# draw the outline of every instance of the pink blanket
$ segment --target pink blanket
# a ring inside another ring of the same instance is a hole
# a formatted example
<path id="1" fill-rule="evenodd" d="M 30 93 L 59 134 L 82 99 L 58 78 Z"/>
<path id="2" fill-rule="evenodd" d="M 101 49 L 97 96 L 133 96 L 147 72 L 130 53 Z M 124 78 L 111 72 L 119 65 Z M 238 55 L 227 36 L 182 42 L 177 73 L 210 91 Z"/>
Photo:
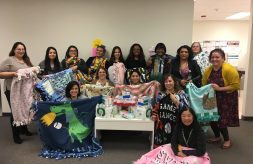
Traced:
<path id="1" fill-rule="evenodd" d="M 144 96 L 149 96 L 150 98 L 154 98 L 158 95 L 159 87 L 160 86 L 159 82 L 155 81 L 150 81 L 152 82 L 145 83 L 138 85 L 117 85 L 115 88 L 115 96 L 118 95 L 122 95 L 122 92 L 126 91 L 126 90 L 130 92 L 131 94 L 131 95 L 139 97 Z"/>
<path id="2" fill-rule="evenodd" d="M 183 157 L 175 156 L 172 149 L 170 144 L 166 144 L 166 145 L 161 146 L 151 151 L 144 155 L 138 160 L 133 163 L 138 164 L 179 164 L 210 164 L 210 159 L 207 153 L 203 154 L 205 155 L 201 157 L 191 156 Z M 189 150 L 189 148 L 183 147 L 183 150 Z"/>

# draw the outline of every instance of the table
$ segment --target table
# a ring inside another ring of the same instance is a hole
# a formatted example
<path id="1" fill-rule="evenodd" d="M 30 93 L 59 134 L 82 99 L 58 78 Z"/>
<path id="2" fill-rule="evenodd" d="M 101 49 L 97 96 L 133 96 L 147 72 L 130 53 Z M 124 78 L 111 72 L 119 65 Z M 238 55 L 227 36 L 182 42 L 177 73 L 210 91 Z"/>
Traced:
<path id="1" fill-rule="evenodd" d="M 141 119 L 128 119 L 120 117 L 112 118 L 106 118 L 96 117 L 95 120 L 95 137 L 98 139 L 102 138 L 101 137 L 99 131 L 102 130 L 120 130 L 139 131 L 147 131 L 151 132 L 151 150 L 153 149 L 154 135 L 154 123 L 152 120 L 148 119 L 143 120 Z"/>

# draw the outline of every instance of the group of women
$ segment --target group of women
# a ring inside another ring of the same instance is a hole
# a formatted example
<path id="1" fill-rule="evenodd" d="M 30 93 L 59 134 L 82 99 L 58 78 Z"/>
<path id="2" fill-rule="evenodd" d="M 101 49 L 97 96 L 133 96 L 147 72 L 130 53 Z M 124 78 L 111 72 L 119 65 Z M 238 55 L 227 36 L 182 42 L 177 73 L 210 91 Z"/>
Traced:
<path id="1" fill-rule="evenodd" d="M 229 136 L 227 127 L 231 127 L 239 126 L 238 109 L 238 91 L 240 82 L 238 73 L 236 69 L 225 61 L 225 54 L 223 50 L 219 49 L 214 49 L 209 56 L 201 50 L 200 42 L 194 42 L 191 47 L 184 45 L 178 48 L 176 57 L 166 54 L 166 46 L 162 43 L 158 43 L 155 48 L 155 55 L 153 55 L 146 61 L 143 49 L 140 44 L 135 43 L 131 47 L 126 60 L 124 60 L 121 48 L 117 46 L 113 48 L 110 60 L 105 58 L 106 51 L 105 46 L 101 45 L 97 47 L 96 56 L 90 58 L 85 62 L 79 55 L 77 47 L 72 45 L 68 47 L 65 57 L 60 63 L 57 51 L 54 47 L 47 47 L 45 58 L 39 65 L 43 71 L 40 75 L 40 79 L 45 75 L 52 74 L 68 68 L 81 73 L 87 75 L 89 82 L 97 85 L 108 86 L 119 85 L 109 80 L 108 75 L 108 69 L 115 63 L 123 63 L 129 74 L 129 85 L 137 85 L 150 80 L 158 80 L 161 84 L 161 93 L 158 97 L 153 109 L 153 117 L 157 133 L 155 137 L 155 146 L 159 146 L 171 142 L 174 153 L 179 156 L 195 155 L 200 156 L 205 152 L 205 137 L 202 133 L 200 126 L 198 125 L 194 111 L 189 107 L 184 90 L 188 82 L 192 82 L 199 87 L 202 85 L 211 84 L 216 93 L 218 112 L 220 116 L 219 121 L 210 123 L 212 129 L 216 137 L 208 139 L 208 142 L 216 143 L 221 141 L 220 133 L 224 140 L 222 148 L 230 148 L 232 144 Z M 33 66 L 27 54 L 25 45 L 21 42 L 16 42 L 9 53 L 9 57 L 0 64 L 0 78 L 5 78 L 5 93 L 8 101 L 10 102 L 10 87 L 13 77 L 17 76 L 17 69 L 32 67 Z M 23 142 L 19 134 L 31 135 L 26 126 L 16 127 L 11 122 L 14 142 L 19 144 Z M 66 92 L 67 98 L 74 99 L 79 96 L 80 90 L 78 83 L 74 83 L 66 88 Z M 177 146 L 179 144 L 188 147 L 194 148 L 198 151 L 192 151 L 184 152 L 179 150 Z M 78 94 L 72 98 L 67 92 L 73 92 Z M 171 126 L 169 134 L 164 132 L 168 130 L 167 126 Z M 173 104 L 169 108 L 166 104 Z"/>

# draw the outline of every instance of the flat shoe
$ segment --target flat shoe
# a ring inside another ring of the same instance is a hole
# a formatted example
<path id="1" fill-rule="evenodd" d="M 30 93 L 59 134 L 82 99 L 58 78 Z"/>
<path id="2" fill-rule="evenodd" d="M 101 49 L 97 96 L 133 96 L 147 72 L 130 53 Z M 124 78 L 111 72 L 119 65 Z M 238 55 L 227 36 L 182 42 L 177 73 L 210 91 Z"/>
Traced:
<path id="1" fill-rule="evenodd" d="M 217 143 L 221 141 L 221 138 L 210 138 L 206 141 L 209 143 Z"/>
<path id="2" fill-rule="evenodd" d="M 232 147 L 232 145 L 231 140 L 229 145 L 224 145 L 223 143 L 222 148 L 223 149 L 228 149 Z"/>

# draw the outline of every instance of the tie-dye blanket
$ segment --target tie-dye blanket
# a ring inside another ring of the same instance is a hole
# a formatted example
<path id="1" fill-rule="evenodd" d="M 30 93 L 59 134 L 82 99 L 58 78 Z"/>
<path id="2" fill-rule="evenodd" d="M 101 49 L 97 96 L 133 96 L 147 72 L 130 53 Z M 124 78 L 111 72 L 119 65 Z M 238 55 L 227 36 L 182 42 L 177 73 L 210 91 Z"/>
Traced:
<path id="1" fill-rule="evenodd" d="M 81 88 L 81 92 L 88 97 L 92 97 L 101 95 L 106 96 L 111 96 L 113 92 L 114 88 L 115 87 L 109 86 L 101 86 L 93 84 L 84 84 L 86 85 L 82 85 Z"/>
<path id="2" fill-rule="evenodd" d="M 159 82 L 155 81 L 152 81 L 150 82 L 137 85 L 119 85 L 115 87 L 115 95 L 122 95 L 122 93 L 126 91 L 130 92 L 131 95 L 139 97 L 146 96 L 150 97 L 151 99 L 155 98 L 158 94 L 159 90 L 159 86 L 160 86 Z"/>
<path id="3" fill-rule="evenodd" d="M 57 73 L 48 75 L 43 78 L 39 83 L 37 83 L 35 87 L 37 91 L 41 94 L 42 99 L 45 101 L 61 101 L 65 96 L 65 89 L 68 83 L 73 80 L 76 80 L 74 75 L 72 69 L 68 69 Z"/>

